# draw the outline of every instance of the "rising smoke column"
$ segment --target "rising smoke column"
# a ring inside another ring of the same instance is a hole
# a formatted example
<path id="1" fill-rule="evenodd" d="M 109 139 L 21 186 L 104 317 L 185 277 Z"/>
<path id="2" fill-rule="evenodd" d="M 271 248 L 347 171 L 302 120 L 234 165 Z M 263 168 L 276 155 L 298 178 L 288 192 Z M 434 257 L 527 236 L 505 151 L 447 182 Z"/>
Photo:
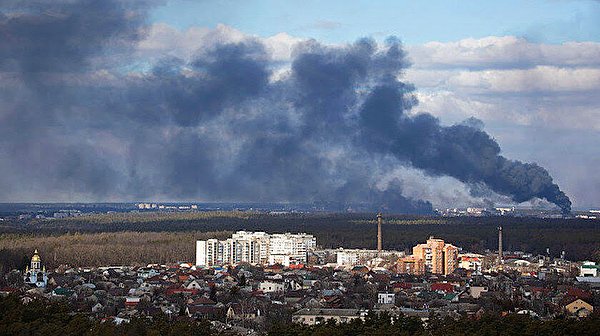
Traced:
<path id="1" fill-rule="evenodd" d="M 358 98 L 353 94 L 348 94 L 349 89 L 367 91 L 366 98 L 359 106 L 358 138 L 356 142 L 370 151 L 393 155 L 402 161 L 433 175 L 447 175 L 469 184 L 483 183 L 497 193 L 511 197 L 515 202 L 524 202 L 535 197 L 547 200 L 559 206 L 564 213 L 570 213 L 571 202 L 552 180 L 547 171 L 539 165 L 509 160 L 500 155 L 500 147 L 489 135 L 480 129 L 467 123 L 445 127 L 440 125 L 439 119 L 424 113 L 412 117 L 406 114 L 417 102 L 413 94 L 414 86 L 398 81 L 398 76 L 407 65 L 399 40 L 390 37 L 384 50 L 376 53 L 376 47 L 368 40 L 360 40 L 345 52 L 312 47 L 297 56 L 292 67 L 294 73 L 306 87 L 299 91 L 305 92 L 312 106 L 308 116 L 315 118 L 310 112 L 316 111 L 317 125 L 322 118 L 328 118 L 326 125 L 336 124 L 336 130 L 346 131 L 341 114 L 348 111 L 342 107 L 332 107 L 325 104 L 352 105 Z M 351 83 L 354 78 L 359 83 Z"/>
<path id="2" fill-rule="evenodd" d="M 261 39 L 247 37 L 233 42 L 213 31 L 205 43 L 190 59 L 170 55 L 159 59 L 139 59 L 134 46 L 145 38 L 147 12 L 155 1 L 117 1 L 67 0 L 22 2 L 0 1 L 0 117 L 0 199 L 80 200 L 199 199 L 211 201 L 321 201 L 342 204 L 368 202 L 370 210 L 386 209 L 391 212 L 431 213 L 432 203 L 403 197 L 403 185 L 396 180 L 379 187 L 382 177 L 399 165 L 414 167 L 434 176 L 449 175 L 469 185 L 483 185 L 520 203 L 535 197 L 553 202 L 567 213 L 571 203 L 541 166 L 504 159 L 496 142 L 473 123 L 445 126 L 429 114 L 410 115 L 410 110 L 416 103 L 413 86 L 398 79 L 408 64 L 399 40 L 391 38 L 382 46 L 367 38 L 345 46 L 326 46 L 312 40 L 298 45 L 284 74 L 274 75 L 280 69 Z"/>
<path id="3" fill-rule="evenodd" d="M 516 202 L 524 202 L 536 197 L 553 203 L 560 207 L 563 213 L 570 213 L 571 201 L 559 188 L 545 169 L 537 165 L 508 159 L 500 155 L 500 147 L 488 134 L 477 128 L 461 124 L 445 127 L 440 125 L 439 120 L 428 114 L 422 114 L 412 117 L 404 114 L 411 105 L 405 102 L 406 84 L 390 79 L 387 83 L 379 85 L 372 90 L 361 109 L 361 125 L 365 144 L 373 150 L 392 154 L 401 160 L 435 175 L 448 175 L 470 184 L 483 183 L 497 193 L 509 196 Z"/>

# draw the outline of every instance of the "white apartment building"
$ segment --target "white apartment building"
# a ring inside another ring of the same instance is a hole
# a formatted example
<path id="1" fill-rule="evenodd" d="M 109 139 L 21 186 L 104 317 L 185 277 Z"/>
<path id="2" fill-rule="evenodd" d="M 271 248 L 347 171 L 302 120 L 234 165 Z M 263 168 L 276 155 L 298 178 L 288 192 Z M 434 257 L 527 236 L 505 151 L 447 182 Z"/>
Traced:
<path id="1" fill-rule="evenodd" d="M 336 263 L 338 267 L 350 267 L 358 265 L 366 265 L 372 260 L 379 256 L 383 258 L 390 257 L 390 256 L 399 257 L 404 256 L 404 252 L 398 251 L 394 251 L 386 250 L 381 252 L 381 253 L 376 250 L 358 249 L 350 249 L 338 248 L 337 250 L 329 250 L 336 255 Z"/>
<path id="2" fill-rule="evenodd" d="M 458 267 L 478 272 L 482 271 L 482 265 L 484 257 L 482 254 L 467 253 L 463 254 L 458 254 Z"/>
<path id="3" fill-rule="evenodd" d="M 264 293 L 284 292 L 284 284 L 279 282 L 269 281 L 261 281 L 259 285 L 259 290 L 260 290 Z"/>
<path id="4" fill-rule="evenodd" d="M 277 263 L 281 263 L 288 267 L 290 263 L 307 263 L 307 253 L 316 248 L 316 239 L 311 235 L 302 233 L 296 234 L 287 233 L 281 234 L 268 234 L 264 232 L 256 232 L 238 231 L 232 235 L 232 237 L 222 241 L 216 239 L 212 239 L 196 242 L 196 266 L 230 265 L 245 262 L 264 265 Z"/>
<path id="5" fill-rule="evenodd" d="M 378 250 L 346 249 L 340 248 L 336 251 L 336 261 L 337 265 L 341 267 L 346 266 L 353 266 L 361 264 L 365 265 L 367 261 L 374 258 L 378 256 Z"/>
<path id="6" fill-rule="evenodd" d="M 393 293 L 381 292 L 379 293 L 378 294 L 378 303 L 381 304 L 387 304 L 387 305 L 391 304 L 391 305 L 395 304 L 395 294 Z"/>
<path id="7" fill-rule="evenodd" d="M 600 273 L 599 271 L 600 269 L 600 265 L 598 265 L 594 262 L 590 261 L 584 261 L 580 267 L 580 277 L 598 277 Z"/>

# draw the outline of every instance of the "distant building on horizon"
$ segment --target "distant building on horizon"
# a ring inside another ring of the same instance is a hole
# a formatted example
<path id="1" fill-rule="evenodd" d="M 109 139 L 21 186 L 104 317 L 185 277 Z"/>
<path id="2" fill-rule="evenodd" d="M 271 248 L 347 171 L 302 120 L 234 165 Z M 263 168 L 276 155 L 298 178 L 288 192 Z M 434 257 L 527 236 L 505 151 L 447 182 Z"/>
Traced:
<path id="1" fill-rule="evenodd" d="M 308 258 L 308 253 L 316 248 L 316 238 L 311 235 L 303 233 L 293 234 L 289 233 L 277 234 L 270 234 L 263 232 L 256 232 L 238 231 L 232 235 L 232 237 L 225 240 L 212 239 L 196 241 L 196 266 L 232 265 L 245 262 L 255 265 L 264 265 L 281 264 L 287 267 L 291 264 L 303 264 L 307 262 Z"/>

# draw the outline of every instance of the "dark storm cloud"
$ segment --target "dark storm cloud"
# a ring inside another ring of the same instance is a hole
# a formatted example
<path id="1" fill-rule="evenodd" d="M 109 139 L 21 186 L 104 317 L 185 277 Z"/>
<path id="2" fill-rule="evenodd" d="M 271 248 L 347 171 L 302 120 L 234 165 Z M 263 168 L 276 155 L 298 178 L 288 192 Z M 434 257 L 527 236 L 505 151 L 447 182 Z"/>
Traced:
<path id="1" fill-rule="evenodd" d="M 452 127 L 442 127 L 437 119 L 427 114 L 412 116 L 406 114 L 416 103 L 413 86 L 396 79 L 408 65 L 400 42 L 392 37 L 382 48 L 368 38 L 347 46 L 329 47 L 310 40 L 295 50 L 289 73 L 273 81 L 274 63 L 260 40 L 249 38 L 237 43 L 220 42 L 197 51 L 191 59 L 165 58 L 154 64 L 141 64 L 145 71 L 133 70 L 140 61 L 129 59 L 131 49 L 144 34 L 147 2 L 103 1 L 73 1 L 33 2 L 24 9 L 15 2 L 0 2 L 0 73 L 13 75 L 15 83 L 1 85 L 0 166 L 0 199 L 127 199 L 161 198 L 224 201 L 302 201 L 333 202 L 343 209 L 352 203 L 362 203 L 365 210 L 384 210 L 392 212 L 431 212 L 431 203 L 402 197 L 402 185 L 396 179 L 379 188 L 381 179 L 399 164 L 417 167 L 432 175 L 448 175 L 470 184 L 482 184 L 519 202 L 535 197 L 544 198 L 567 209 L 568 200 L 542 167 L 504 159 L 497 143 L 490 138 L 475 119 Z"/>

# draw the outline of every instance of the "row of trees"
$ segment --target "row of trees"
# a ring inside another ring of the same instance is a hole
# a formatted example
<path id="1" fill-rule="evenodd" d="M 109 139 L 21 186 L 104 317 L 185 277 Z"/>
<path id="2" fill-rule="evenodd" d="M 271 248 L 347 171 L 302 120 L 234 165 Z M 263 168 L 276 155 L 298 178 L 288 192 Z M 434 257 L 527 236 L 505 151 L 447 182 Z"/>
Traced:
<path id="1" fill-rule="evenodd" d="M 223 239 L 231 235 L 231 232 L 224 231 L 204 232 L 131 232 L 77 233 L 56 235 L 6 235 L 0 236 L 0 272 L 7 272 L 13 269 L 25 269 L 35 249 L 39 251 L 43 264 L 49 268 L 54 268 L 62 264 L 68 264 L 74 266 L 138 265 L 144 265 L 150 263 L 170 263 L 180 261 L 193 261 L 195 253 L 195 241 L 199 239 L 219 238 Z"/>
<path id="2" fill-rule="evenodd" d="M 97 320 L 93 320 L 82 314 L 71 314 L 69 309 L 66 305 L 59 303 L 50 303 L 40 300 L 34 300 L 26 305 L 22 304 L 16 296 L 10 296 L 6 298 L 0 298 L 0 336 L 25 335 L 85 335 L 89 336 L 122 335 L 133 336 L 142 335 L 188 335 L 199 336 L 218 335 L 215 331 L 211 329 L 210 323 L 206 321 L 196 321 L 180 320 L 170 321 L 163 315 L 157 315 L 152 320 L 146 319 L 134 319 L 129 323 L 124 323 L 119 325 L 109 322 L 103 323 Z"/>
<path id="3" fill-rule="evenodd" d="M 313 326 L 291 324 L 284 320 L 280 320 L 268 325 L 267 334 L 274 336 L 377 336 L 390 335 L 415 336 L 470 335 L 495 336 L 503 335 L 512 336 L 576 335 L 580 336 L 600 335 L 600 318 L 596 316 L 581 320 L 569 319 L 559 319 L 544 321 L 524 315 L 510 315 L 503 317 L 496 315 L 486 315 L 479 319 L 432 319 L 425 325 L 418 318 L 403 317 L 393 318 L 385 314 L 369 314 L 364 321 L 358 320 L 341 324 L 329 322 Z M 224 334 L 215 330 L 208 321 L 192 321 L 185 318 L 177 318 L 170 320 L 160 313 L 150 319 L 133 319 L 130 323 L 116 324 L 93 320 L 82 314 L 70 314 L 67 306 L 60 303 L 50 303 L 40 300 L 35 300 L 26 305 L 22 304 L 16 296 L 10 296 L 6 298 L 0 298 L 0 335 L 99 335 L 196 335 L 200 336 Z"/>
<path id="4" fill-rule="evenodd" d="M 505 335 L 509 336 L 578 335 L 600 335 L 600 319 L 596 316 L 585 320 L 559 319 L 544 321 L 524 315 L 510 315 L 503 317 L 495 315 L 486 315 L 479 319 L 431 319 L 427 325 L 423 325 L 419 319 L 406 317 L 392 318 L 384 314 L 380 315 L 368 315 L 365 321 L 355 320 L 349 323 L 341 324 L 330 322 L 314 326 L 292 325 L 281 324 L 269 330 L 269 335 L 302 336 L 353 336 L 366 335 L 370 336 L 397 335 L 408 336 L 412 335 L 419 336 L 450 336 L 454 335 L 469 336 L 496 336 Z"/>

